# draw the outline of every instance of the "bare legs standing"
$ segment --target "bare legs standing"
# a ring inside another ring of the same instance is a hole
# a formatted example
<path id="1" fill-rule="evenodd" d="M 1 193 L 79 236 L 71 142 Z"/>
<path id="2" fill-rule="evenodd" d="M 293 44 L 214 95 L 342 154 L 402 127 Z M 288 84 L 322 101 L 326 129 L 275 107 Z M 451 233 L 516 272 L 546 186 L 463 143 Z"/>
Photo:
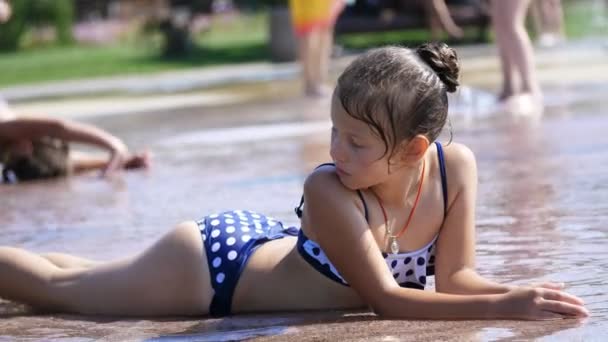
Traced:
<path id="1" fill-rule="evenodd" d="M 520 95 L 530 95 L 539 105 L 542 100 L 542 96 L 536 73 L 534 62 L 534 54 L 532 44 L 529 36 L 524 26 L 524 22 L 531 0 L 511 0 L 507 1 L 495 0 L 492 3 L 492 16 L 501 63 L 503 78 L 503 82 L 502 89 L 499 96 L 499 100 L 507 100 L 512 97 Z"/>

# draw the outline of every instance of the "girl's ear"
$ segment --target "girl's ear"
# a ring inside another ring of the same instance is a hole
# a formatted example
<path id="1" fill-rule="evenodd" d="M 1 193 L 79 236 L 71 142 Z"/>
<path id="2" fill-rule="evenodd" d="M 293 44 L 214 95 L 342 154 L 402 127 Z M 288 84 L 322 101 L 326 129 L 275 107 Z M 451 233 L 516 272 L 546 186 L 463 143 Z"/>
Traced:
<path id="1" fill-rule="evenodd" d="M 428 138 L 423 135 L 419 134 L 408 140 L 401 143 L 399 149 L 397 153 L 398 155 L 399 161 L 405 165 L 409 165 L 417 163 L 421 159 L 422 159 L 428 148 L 430 144 Z"/>

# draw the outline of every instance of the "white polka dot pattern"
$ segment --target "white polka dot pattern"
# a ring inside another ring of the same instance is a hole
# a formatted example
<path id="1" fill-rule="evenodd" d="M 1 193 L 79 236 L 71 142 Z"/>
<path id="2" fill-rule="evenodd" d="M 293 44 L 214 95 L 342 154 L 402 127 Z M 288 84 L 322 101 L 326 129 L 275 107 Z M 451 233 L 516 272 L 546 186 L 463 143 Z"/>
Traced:
<path id="1" fill-rule="evenodd" d="M 297 229 L 294 233 L 293 228 L 285 229 L 282 224 L 274 219 L 249 211 L 238 210 L 217 214 L 209 215 L 205 219 L 197 221 L 205 247 L 213 286 L 216 291 L 216 295 L 236 284 L 239 274 L 242 269 L 241 264 L 246 261 L 249 255 L 256 245 L 268 241 L 280 238 L 288 235 L 297 236 Z"/>
<path id="2" fill-rule="evenodd" d="M 408 253 L 390 254 L 384 256 L 387 266 L 392 273 L 398 284 L 403 287 L 418 288 L 423 289 L 426 283 L 426 277 L 434 274 L 435 244 L 437 236 L 431 242 L 422 248 Z M 305 241 L 297 243 L 302 243 L 302 248 L 310 258 L 314 259 L 315 264 L 313 264 L 320 272 L 333 279 L 336 279 L 346 286 L 348 284 L 335 268 L 317 243 L 304 237 Z M 332 274 L 325 274 L 328 272 Z"/>
<path id="3" fill-rule="evenodd" d="M 225 274 L 221 272 L 219 273 L 218 273 L 215 279 L 216 279 L 216 282 L 220 284 L 223 283 L 223 282 L 225 278 Z"/>

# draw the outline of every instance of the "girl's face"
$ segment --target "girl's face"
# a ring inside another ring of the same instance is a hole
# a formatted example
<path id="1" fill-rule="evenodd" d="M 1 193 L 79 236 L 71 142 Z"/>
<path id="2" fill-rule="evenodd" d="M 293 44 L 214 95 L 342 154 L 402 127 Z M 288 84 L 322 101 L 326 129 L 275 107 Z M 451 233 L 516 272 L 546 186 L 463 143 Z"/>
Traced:
<path id="1" fill-rule="evenodd" d="M 350 116 L 341 105 L 335 94 L 332 99 L 331 114 L 332 126 L 330 152 L 331 157 L 336 166 L 336 170 L 341 182 L 348 188 L 354 190 L 368 188 L 383 181 L 388 175 L 388 155 L 385 156 L 385 145 L 381 138 L 373 133 L 370 127 L 365 123 Z"/>

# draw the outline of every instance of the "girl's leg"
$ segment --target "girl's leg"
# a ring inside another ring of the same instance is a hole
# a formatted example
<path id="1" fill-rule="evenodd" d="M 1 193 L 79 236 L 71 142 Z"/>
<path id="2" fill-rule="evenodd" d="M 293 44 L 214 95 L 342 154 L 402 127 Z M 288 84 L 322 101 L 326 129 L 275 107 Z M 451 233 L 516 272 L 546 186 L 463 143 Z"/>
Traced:
<path id="1" fill-rule="evenodd" d="M 21 302 L 49 310 L 87 314 L 133 316 L 200 315 L 207 314 L 213 293 L 210 281 L 206 257 L 199 230 L 195 222 L 187 222 L 179 225 L 139 256 L 115 262 L 102 263 L 89 268 L 61 269 L 44 257 L 19 249 L 6 247 L 0 248 L 0 297 Z"/>
<path id="2" fill-rule="evenodd" d="M 101 262 L 61 253 L 48 253 L 40 255 L 42 258 L 46 259 L 57 267 L 62 269 L 75 268 L 89 268 L 101 264 Z"/>

